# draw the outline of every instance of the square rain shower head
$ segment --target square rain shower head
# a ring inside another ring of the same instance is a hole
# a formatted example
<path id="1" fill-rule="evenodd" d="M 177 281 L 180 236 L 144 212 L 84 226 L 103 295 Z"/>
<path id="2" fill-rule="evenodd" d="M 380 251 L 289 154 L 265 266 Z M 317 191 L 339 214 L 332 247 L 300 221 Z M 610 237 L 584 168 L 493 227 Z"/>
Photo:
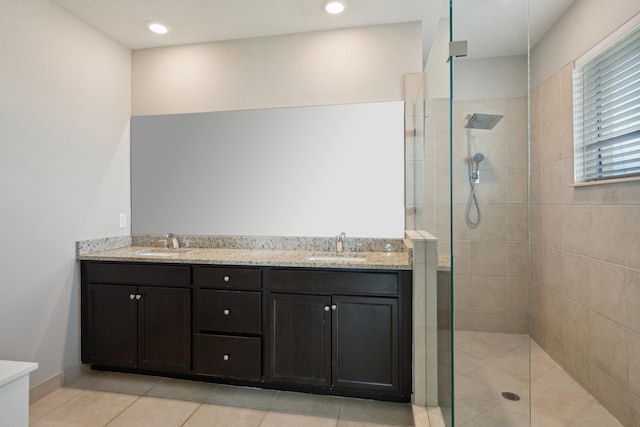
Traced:
<path id="1" fill-rule="evenodd" d="M 503 117 L 502 115 L 484 114 L 475 113 L 472 115 L 466 117 L 467 121 L 465 128 L 472 129 L 482 129 L 489 130 L 493 128 Z"/>

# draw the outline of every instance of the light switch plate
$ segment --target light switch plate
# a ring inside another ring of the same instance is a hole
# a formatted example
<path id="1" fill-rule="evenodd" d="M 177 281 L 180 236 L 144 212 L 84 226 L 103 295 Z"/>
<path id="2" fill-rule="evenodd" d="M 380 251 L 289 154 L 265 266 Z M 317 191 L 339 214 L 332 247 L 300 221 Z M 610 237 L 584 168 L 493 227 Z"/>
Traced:
<path id="1" fill-rule="evenodd" d="M 127 224 L 127 217 L 126 213 L 121 213 L 120 216 L 120 228 L 126 228 Z"/>

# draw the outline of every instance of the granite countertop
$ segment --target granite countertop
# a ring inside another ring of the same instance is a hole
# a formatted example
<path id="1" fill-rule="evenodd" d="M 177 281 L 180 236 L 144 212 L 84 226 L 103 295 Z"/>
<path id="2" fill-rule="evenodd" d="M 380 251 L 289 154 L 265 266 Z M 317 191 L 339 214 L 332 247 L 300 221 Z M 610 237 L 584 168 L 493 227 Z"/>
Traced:
<path id="1" fill-rule="evenodd" d="M 331 252 L 295 250 L 249 249 L 199 248 L 183 249 L 166 249 L 144 246 L 129 246 L 120 248 L 78 255 L 77 260 L 114 261 L 184 264 L 240 265 L 327 268 L 381 269 L 394 270 L 412 270 L 409 253 L 405 251 L 381 252 L 344 252 L 339 255 L 346 259 L 310 260 L 306 258 L 314 255 L 333 256 Z M 145 250 L 157 255 L 144 254 Z M 364 260 L 356 259 L 352 257 L 364 257 Z"/>

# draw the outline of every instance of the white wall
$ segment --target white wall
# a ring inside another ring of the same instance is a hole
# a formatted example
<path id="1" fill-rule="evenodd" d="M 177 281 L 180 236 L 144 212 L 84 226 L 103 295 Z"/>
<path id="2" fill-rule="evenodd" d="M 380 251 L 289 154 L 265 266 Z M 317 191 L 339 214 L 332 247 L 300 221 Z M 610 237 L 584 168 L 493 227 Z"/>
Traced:
<path id="1" fill-rule="evenodd" d="M 0 0 L 0 198 L 0 224 L 2 272 L 0 276 L 0 359 L 18 359 L 38 362 L 41 367 L 31 375 L 32 386 L 79 364 L 79 280 L 75 259 L 75 241 L 130 233 L 128 228 L 120 229 L 118 219 L 119 212 L 129 213 L 129 175 L 130 51 L 107 38 L 47 0 Z"/>
<path id="2" fill-rule="evenodd" d="M 472 58 L 462 57 L 454 59 L 454 99 L 461 100 L 480 99 L 513 98 L 526 96 L 528 92 L 528 64 L 526 55 L 515 56 L 483 58 Z M 447 18 L 440 21 L 434 42 L 424 71 L 425 91 L 425 99 L 440 99 L 449 97 L 449 65 L 447 61 L 449 48 L 449 20 Z"/>
<path id="3" fill-rule="evenodd" d="M 615 0 L 614 2 L 598 0 L 577 0 L 546 35 L 531 49 L 531 87 L 535 88 L 567 64 L 580 56 L 640 11 L 640 2 L 636 0 Z"/>
<path id="4" fill-rule="evenodd" d="M 404 75 L 421 71 L 422 39 L 420 22 L 356 28 L 330 31 L 140 50 L 134 51 L 132 59 L 132 105 L 133 115 L 145 115 L 337 104 L 384 101 L 399 101 L 404 99 Z"/>

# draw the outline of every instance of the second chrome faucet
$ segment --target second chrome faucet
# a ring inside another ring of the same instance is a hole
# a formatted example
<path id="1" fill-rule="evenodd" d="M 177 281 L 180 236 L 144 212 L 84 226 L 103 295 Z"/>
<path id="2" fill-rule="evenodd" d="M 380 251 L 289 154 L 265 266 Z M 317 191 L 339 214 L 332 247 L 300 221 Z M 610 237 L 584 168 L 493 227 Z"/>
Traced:
<path id="1" fill-rule="evenodd" d="M 343 251 L 344 245 L 344 241 L 346 237 L 345 231 L 344 233 L 343 231 L 340 235 L 336 236 L 336 253 L 342 253 Z"/>

